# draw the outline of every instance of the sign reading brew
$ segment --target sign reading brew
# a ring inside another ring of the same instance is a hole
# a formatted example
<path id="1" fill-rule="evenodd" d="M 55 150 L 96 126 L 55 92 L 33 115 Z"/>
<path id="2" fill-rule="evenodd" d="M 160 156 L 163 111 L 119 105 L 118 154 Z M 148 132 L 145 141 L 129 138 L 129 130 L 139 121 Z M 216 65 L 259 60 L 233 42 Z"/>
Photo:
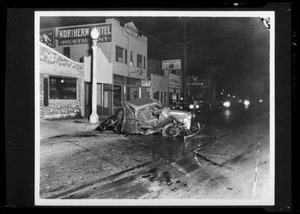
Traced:
<path id="1" fill-rule="evenodd" d="M 84 44 L 89 43 L 90 37 L 90 33 L 94 27 L 96 27 L 98 31 L 100 34 L 98 39 L 98 43 L 109 42 L 111 42 L 112 31 L 111 24 L 104 24 L 102 25 L 94 25 L 94 26 L 88 25 L 90 26 L 75 27 L 59 29 L 58 32 L 58 44 L 61 45 L 69 45 Z"/>
<path id="2" fill-rule="evenodd" d="M 162 63 L 162 70 L 168 69 L 172 70 L 176 70 L 181 69 L 181 59 L 176 59 L 174 60 L 163 60 Z"/>
<path id="3" fill-rule="evenodd" d="M 128 34 L 136 38 L 138 38 L 138 31 L 136 31 L 136 30 L 131 28 L 128 26 L 126 26 L 126 30 L 127 34 Z"/>
<path id="4" fill-rule="evenodd" d="M 54 29 L 46 29 L 44 30 L 40 30 L 40 41 L 45 44 L 49 46 L 50 47 L 55 47 L 55 33 Z"/>

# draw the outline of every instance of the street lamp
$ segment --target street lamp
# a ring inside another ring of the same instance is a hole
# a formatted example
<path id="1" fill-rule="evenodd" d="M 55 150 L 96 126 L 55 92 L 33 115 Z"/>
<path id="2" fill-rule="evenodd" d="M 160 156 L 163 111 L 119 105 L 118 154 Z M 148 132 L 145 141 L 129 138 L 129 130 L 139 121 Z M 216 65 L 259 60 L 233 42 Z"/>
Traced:
<path id="1" fill-rule="evenodd" d="M 98 48 L 97 44 L 98 38 L 100 34 L 96 28 L 93 28 L 90 35 L 91 35 L 93 42 L 92 46 L 93 52 L 93 67 L 92 88 L 92 113 L 90 116 L 90 123 L 99 123 L 99 117 L 97 113 L 97 74 L 96 76 L 97 68 L 97 48 Z"/>

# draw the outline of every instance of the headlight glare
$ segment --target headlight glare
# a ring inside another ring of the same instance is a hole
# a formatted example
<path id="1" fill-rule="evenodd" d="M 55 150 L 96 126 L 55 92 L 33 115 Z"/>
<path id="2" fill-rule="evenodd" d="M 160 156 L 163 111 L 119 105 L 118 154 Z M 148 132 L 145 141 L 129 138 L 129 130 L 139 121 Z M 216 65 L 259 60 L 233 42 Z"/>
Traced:
<path id="1" fill-rule="evenodd" d="M 190 104 L 192 105 L 189 105 L 190 110 L 191 109 L 194 109 L 194 105 Z"/>
<path id="2" fill-rule="evenodd" d="M 248 106 L 250 103 L 250 101 L 246 100 L 244 101 L 244 105 Z"/>
<path id="3" fill-rule="evenodd" d="M 230 102 L 229 101 L 225 101 L 223 104 L 224 107 L 230 107 Z"/>

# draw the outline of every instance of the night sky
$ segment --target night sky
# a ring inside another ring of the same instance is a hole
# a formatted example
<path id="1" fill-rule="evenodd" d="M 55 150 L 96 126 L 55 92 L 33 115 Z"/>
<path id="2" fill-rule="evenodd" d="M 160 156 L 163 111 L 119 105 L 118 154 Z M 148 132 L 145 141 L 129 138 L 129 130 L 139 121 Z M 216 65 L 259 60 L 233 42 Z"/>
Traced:
<path id="1" fill-rule="evenodd" d="M 216 81 L 217 94 L 223 88 L 229 93 L 242 96 L 259 97 L 265 97 L 269 95 L 269 43 L 270 33 L 258 17 L 249 18 L 213 17 L 189 17 L 187 20 L 187 42 L 189 42 L 187 56 L 187 75 L 196 75 L 205 78 L 210 78 Z M 139 31 L 148 37 L 148 58 L 155 58 L 159 60 L 174 59 L 183 58 L 183 51 L 181 43 L 184 41 L 184 17 L 113 17 L 124 23 L 133 22 L 139 30 Z M 105 18 L 112 18 L 110 17 L 46 17 L 41 19 L 41 28 L 104 22 Z"/>

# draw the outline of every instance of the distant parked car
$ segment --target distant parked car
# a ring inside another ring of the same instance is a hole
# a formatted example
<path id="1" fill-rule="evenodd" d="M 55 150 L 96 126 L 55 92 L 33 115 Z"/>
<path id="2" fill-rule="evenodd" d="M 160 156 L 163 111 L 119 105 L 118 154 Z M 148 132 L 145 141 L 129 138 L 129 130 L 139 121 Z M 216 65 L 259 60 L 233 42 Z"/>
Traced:
<path id="1" fill-rule="evenodd" d="M 199 111 L 200 106 L 197 102 L 193 101 L 185 100 L 180 100 L 176 102 L 172 105 L 172 107 L 171 108 L 175 110 L 190 111 L 188 112 L 194 113 L 198 113 Z"/>

